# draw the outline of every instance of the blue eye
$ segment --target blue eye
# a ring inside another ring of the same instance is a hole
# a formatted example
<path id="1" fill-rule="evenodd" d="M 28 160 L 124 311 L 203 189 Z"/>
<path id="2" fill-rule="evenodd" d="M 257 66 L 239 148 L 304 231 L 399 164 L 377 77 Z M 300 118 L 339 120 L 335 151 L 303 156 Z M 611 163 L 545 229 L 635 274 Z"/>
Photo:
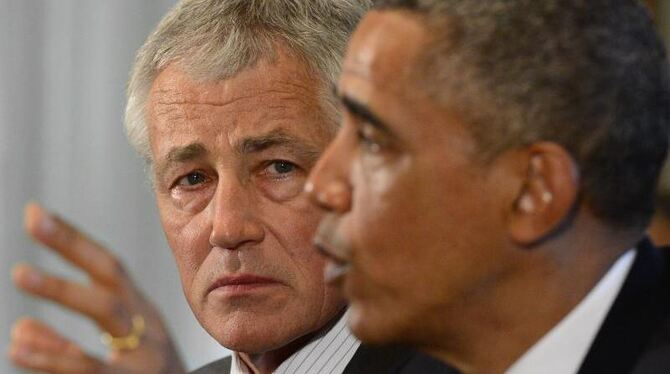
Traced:
<path id="1" fill-rule="evenodd" d="M 278 160 L 280 161 L 275 161 L 272 163 L 272 167 L 276 173 L 281 174 L 286 174 L 291 172 L 295 170 L 296 165 L 290 162 L 286 161 Z"/>
<path id="2" fill-rule="evenodd" d="M 202 173 L 198 172 L 193 172 L 191 173 L 190 173 L 178 180 L 177 184 L 181 186 L 192 186 L 204 183 L 206 180 L 206 178 Z"/>

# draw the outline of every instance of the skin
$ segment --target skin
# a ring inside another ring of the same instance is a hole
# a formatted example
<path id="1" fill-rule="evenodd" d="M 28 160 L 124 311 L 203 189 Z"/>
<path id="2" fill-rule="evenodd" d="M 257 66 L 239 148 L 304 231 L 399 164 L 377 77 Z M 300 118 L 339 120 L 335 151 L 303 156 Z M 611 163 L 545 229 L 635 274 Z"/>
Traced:
<path id="1" fill-rule="evenodd" d="M 346 304 L 336 288 L 323 282 L 324 258 L 313 248 L 312 237 L 322 214 L 302 192 L 308 172 L 334 133 L 333 113 L 327 112 L 320 96 L 318 80 L 305 65 L 278 47 L 277 60 L 261 60 L 251 68 L 220 82 L 195 82 L 176 65 L 171 65 L 159 74 L 150 91 L 147 112 L 156 194 L 162 223 L 180 272 L 184 292 L 195 315 L 208 332 L 223 346 L 241 352 L 262 374 L 271 372 L 293 353 L 340 316 Z M 42 322 L 27 318 L 17 321 L 12 331 L 9 356 L 17 366 L 52 373 L 181 373 L 185 371 L 158 312 L 138 290 L 113 254 L 64 221 L 35 204 L 29 204 L 26 210 L 26 230 L 35 239 L 89 275 L 90 283 L 81 284 L 51 275 L 27 265 L 18 265 L 12 275 L 17 286 L 29 294 L 50 300 L 95 321 L 102 330 L 118 337 L 130 334 L 132 316 L 138 314 L 144 317 L 147 329 L 137 350 L 112 351 L 105 359 L 95 358 Z M 225 286 L 215 282 L 242 275 L 247 275 L 247 284 Z"/>
<path id="2" fill-rule="evenodd" d="M 15 285 L 29 294 L 52 301 L 94 321 L 103 331 L 107 331 L 114 336 L 124 336 L 129 335 L 132 315 L 139 314 L 144 316 L 146 331 L 138 348 L 130 351 L 112 351 L 104 358 L 98 358 L 86 353 L 82 347 L 64 337 L 46 323 L 29 318 L 23 318 L 17 321 L 12 328 L 8 356 L 15 365 L 28 369 L 51 373 L 185 373 L 184 367 L 157 310 L 139 291 L 116 258 L 106 249 L 57 216 L 49 213 L 35 203 L 29 203 L 25 212 L 25 227 L 30 236 L 88 275 L 89 283 L 83 284 L 49 274 L 26 264 L 17 265 L 12 274 Z"/>
<path id="3" fill-rule="evenodd" d="M 288 343 L 320 329 L 342 311 L 345 303 L 334 287 L 325 285 L 322 277 L 324 260 L 314 249 L 311 240 L 321 214 L 301 192 L 308 173 L 330 138 L 334 127 L 323 108 L 315 78 L 303 64 L 280 49 L 278 60 L 271 62 L 265 60 L 229 79 L 212 83 L 196 82 L 174 64 L 159 74 L 151 89 L 148 107 L 150 143 L 155 166 L 155 191 L 163 227 L 177 263 L 185 295 L 196 317 L 207 331 L 224 347 L 253 355 L 257 365 L 270 369 L 282 362 L 289 352 L 282 350 Z M 245 287 L 222 287 L 212 290 L 219 278 L 238 276 L 242 273 L 271 279 Z"/>
<path id="4" fill-rule="evenodd" d="M 478 145 L 456 111 L 424 94 L 416 80 L 417 55 L 427 47 L 428 35 L 420 19 L 399 11 L 373 11 L 364 18 L 349 44 L 337 90 L 344 108 L 343 127 L 312 171 L 306 189 L 315 203 L 328 212 L 318 231 L 316 242 L 330 260 L 325 274 L 342 288 L 350 303 L 350 327 L 361 340 L 374 343 L 402 342 L 412 344 L 467 373 L 499 373 L 508 367 L 577 304 L 623 251 L 633 246 L 642 233 L 611 230 L 576 201 L 580 174 L 569 153 L 554 143 L 542 142 L 506 151 L 485 163 L 478 153 Z"/>
<path id="5" fill-rule="evenodd" d="M 649 235 L 654 243 L 660 246 L 666 246 L 670 245 L 670 219 L 664 214 L 659 212 L 655 214 L 648 230 Z"/>

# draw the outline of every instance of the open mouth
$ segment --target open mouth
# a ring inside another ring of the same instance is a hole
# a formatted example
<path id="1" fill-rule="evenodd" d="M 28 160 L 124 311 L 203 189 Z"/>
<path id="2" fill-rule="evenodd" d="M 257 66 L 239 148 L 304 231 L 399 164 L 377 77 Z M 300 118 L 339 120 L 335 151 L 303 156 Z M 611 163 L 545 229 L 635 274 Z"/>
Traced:
<path id="1" fill-rule="evenodd" d="M 324 280 L 328 283 L 339 283 L 351 268 L 350 263 L 344 259 L 335 255 L 333 251 L 321 241 L 317 239 L 315 243 L 316 247 L 323 256 L 326 257 L 326 264 L 324 268 Z"/>
<path id="2" fill-rule="evenodd" d="M 324 268 L 324 280 L 328 283 L 337 283 L 341 281 L 350 269 L 350 264 L 346 263 L 337 263 L 331 260 L 328 260 Z"/>

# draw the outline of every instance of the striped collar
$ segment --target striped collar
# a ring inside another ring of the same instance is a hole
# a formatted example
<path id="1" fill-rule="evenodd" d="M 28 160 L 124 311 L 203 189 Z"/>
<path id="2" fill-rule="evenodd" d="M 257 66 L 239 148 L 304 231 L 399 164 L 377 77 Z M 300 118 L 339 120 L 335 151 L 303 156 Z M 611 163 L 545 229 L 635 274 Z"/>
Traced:
<path id="1" fill-rule="evenodd" d="M 361 343 L 353 335 L 347 326 L 348 310 L 330 330 L 316 338 L 296 352 L 281 364 L 273 373 L 278 374 L 305 374 L 309 373 L 342 374 L 347 365 L 354 355 Z M 231 374 L 253 374 L 258 372 L 246 355 L 234 351 L 232 359 Z"/>

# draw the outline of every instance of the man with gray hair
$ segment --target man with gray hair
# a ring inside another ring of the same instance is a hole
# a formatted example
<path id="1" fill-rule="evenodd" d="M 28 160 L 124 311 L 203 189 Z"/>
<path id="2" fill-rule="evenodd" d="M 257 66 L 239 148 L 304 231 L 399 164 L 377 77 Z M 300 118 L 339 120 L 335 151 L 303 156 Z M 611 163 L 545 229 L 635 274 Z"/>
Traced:
<path id="1" fill-rule="evenodd" d="M 138 53 L 129 83 L 126 122 L 127 137 L 148 162 L 163 227 L 179 268 L 184 293 L 198 321 L 219 343 L 235 352 L 233 359 L 220 360 L 198 371 L 202 373 L 378 373 L 447 372 L 441 364 L 401 347 L 375 348 L 360 345 L 346 327 L 346 303 L 337 290 L 323 281 L 324 260 L 313 247 L 312 239 L 320 214 L 301 192 L 308 172 L 336 131 L 339 117 L 330 88 L 339 71 L 339 60 L 350 33 L 369 4 L 361 0 L 185 0 L 168 13 Z M 107 360 L 96 359 L 40 322 L 25 319 L 15 326 L 10 356 L 20 366 L 47 372 L 183 372 L 182 366 L 155 309 L 137 291 L 117 260 L 108 252 L 38 206 L 29 205 L 25 218 L 30 234 L 88 273 L 92 282 L 87 286 L 48 275 L 28 267 L 19 267 L 14 274 L 17 284 L 26 291 L 52 300 L 93 319 L 105 331 L 103 339 L 112 351 Z"/>
<path id="2" fill-rule="evenodd" d="M 467 373 L 556 374 L 579 373 L 670 373 L 670 254 L 656 249 L 644 236 L 653 208 L 654 188 L 667 151 L 670 116 L 670 82 L 666 53 L 647 12 L 638 0 L 377 0 L 377 9 L 367 14 L 350 40 L 337 90 L 345 109 L 342 128 L 313 170 L 306 188 L 327 212 L 316 241 L 331 258 L 326 267 L 332 283 L 341 285 L 350 302 L 349 315 L 351 330 L 365 342 L 384 343 L 402 341 L 423 349 Z"/>

